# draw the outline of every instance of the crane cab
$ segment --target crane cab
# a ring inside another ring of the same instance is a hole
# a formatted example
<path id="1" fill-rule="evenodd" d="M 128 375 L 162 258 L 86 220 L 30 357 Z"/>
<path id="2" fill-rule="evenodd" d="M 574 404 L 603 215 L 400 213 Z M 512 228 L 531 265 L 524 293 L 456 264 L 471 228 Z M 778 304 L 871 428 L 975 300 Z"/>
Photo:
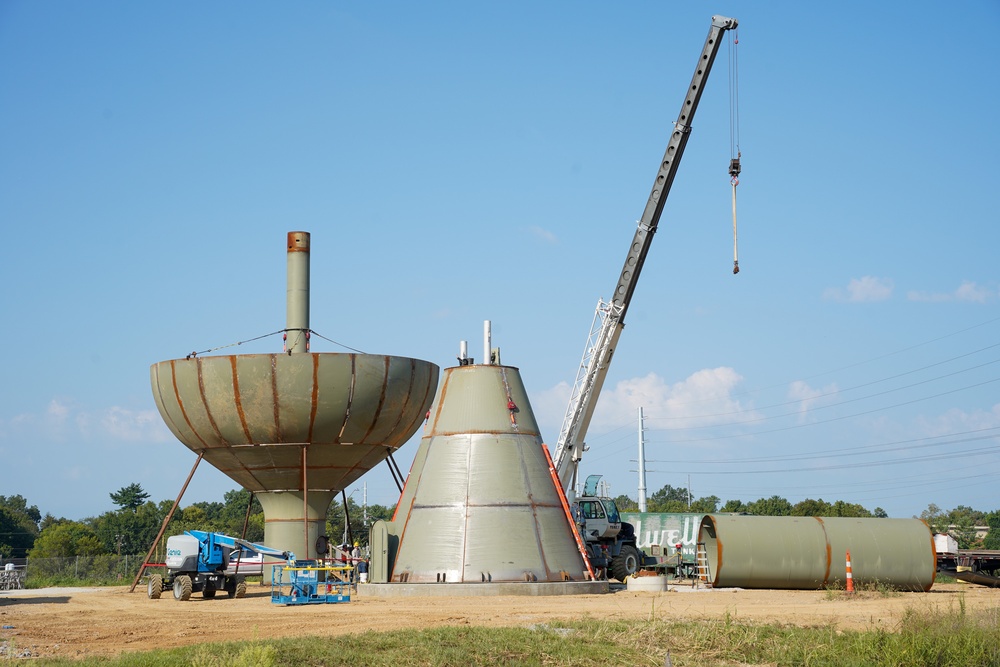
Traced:
<path id="1" fill-rule="evenodd" d="M 584 527 L 583 531 L 587 540 L 598 540 L 613 539 L 621 532 L 622 525 L 619 511 L 613 499 L 599 497 L 597 488 L 602 475 L 590 475 L 586 481 L 583 497 L 578 499 L 580 519 Z"/>
<path id="2" fill-rule="evenodd" d="M 613 500 L 593 497 L 585 497 L 580 499 L 580 512 L 585 525 L 586 538 L 607 539 L 616 537 L 621 529 L 621 519 L 616 505 Z"/>

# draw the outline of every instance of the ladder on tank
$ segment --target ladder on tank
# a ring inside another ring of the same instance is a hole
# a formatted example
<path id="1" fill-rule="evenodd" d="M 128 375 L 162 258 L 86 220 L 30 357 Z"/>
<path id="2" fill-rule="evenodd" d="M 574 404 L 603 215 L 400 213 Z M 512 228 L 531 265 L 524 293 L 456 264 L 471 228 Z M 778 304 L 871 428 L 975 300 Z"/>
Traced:
<path id="1" fill-rule="evenodd" d="M 709 563 L 707 555 L 706 544 L 698 541 L 696 555 L 697 578 L 700 584 L 710 588 L 712 585 L 712 580 Z"/>

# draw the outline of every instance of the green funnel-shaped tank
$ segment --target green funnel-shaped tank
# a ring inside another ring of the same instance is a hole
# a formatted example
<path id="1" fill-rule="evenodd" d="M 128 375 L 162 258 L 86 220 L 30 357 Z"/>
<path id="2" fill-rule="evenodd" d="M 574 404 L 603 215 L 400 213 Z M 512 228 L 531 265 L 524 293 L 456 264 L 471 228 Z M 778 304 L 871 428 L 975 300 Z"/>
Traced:
<path id="1" fill-rule="evenodd" d="M 151 365 L 151 382 L 155 402 L 164 421 L 178 439 L 240 485 L 256 493 L 265 512 L 265 543 L 275 548 L 292 551 L 301 558 L 316 557 L 315 542 L 323 530 L 327 509 L 333 497 L 402 445 L 417 431 L 433 399 L 440 369 L 433 363 L 412 358 L 364 354 L 312 353 L 308 351 L 308 233 L 292 232 L 289 237 L 288 338 L 292 341 L 285 353 L 200 357 L 164 361 Z"/>

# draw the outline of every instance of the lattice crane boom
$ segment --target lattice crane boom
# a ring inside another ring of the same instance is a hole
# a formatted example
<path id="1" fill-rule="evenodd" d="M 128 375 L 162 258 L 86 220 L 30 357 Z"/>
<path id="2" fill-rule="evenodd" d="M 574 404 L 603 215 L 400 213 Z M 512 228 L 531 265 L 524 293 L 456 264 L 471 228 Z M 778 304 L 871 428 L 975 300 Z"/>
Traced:
<path id="1" fill-rule="evenodd" d="M 554 463 L 564 489 L 570 494 L 575 486 L 578 467 L 585 448 L 584 441 L 617 344 L 624 326 L 624 319 L 659 220 L 691 131 L 691 125 L 707 79 L 726 31 L 735 29 L 738 23 L 735 19 L 713 15 L 711 26 L 689 87 L 655 178 L 650 195 L 638 224 L 617 284 L 609 302 L 599 301 L 580 367 L 557 443 Z"/>

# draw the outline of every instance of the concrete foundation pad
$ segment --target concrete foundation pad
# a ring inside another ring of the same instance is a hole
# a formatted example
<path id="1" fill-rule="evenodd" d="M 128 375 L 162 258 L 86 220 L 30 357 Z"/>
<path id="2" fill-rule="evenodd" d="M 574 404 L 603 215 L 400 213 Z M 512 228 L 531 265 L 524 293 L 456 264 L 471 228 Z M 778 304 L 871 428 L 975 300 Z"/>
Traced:
<path id="1" fill-rule="evenodd" d="M 670 580 L 664 576 L 629 576 L 627 579 L 627 591 L 639 591 L 660 592 L 667 591 Z"/>
<path id="2" fill-rule="evenodd" d="M 377 597 L 381 598 L 419 596 L 437 597 L 454 596 L 502 596 L 506 595 L 537 596 L 600 594 L 609 592 L 609 581 L 599 581 L 567 582 L 503 582 L 479 583 L 375 583 L 357 584 L 357 595 L 361 597 Z"/>

